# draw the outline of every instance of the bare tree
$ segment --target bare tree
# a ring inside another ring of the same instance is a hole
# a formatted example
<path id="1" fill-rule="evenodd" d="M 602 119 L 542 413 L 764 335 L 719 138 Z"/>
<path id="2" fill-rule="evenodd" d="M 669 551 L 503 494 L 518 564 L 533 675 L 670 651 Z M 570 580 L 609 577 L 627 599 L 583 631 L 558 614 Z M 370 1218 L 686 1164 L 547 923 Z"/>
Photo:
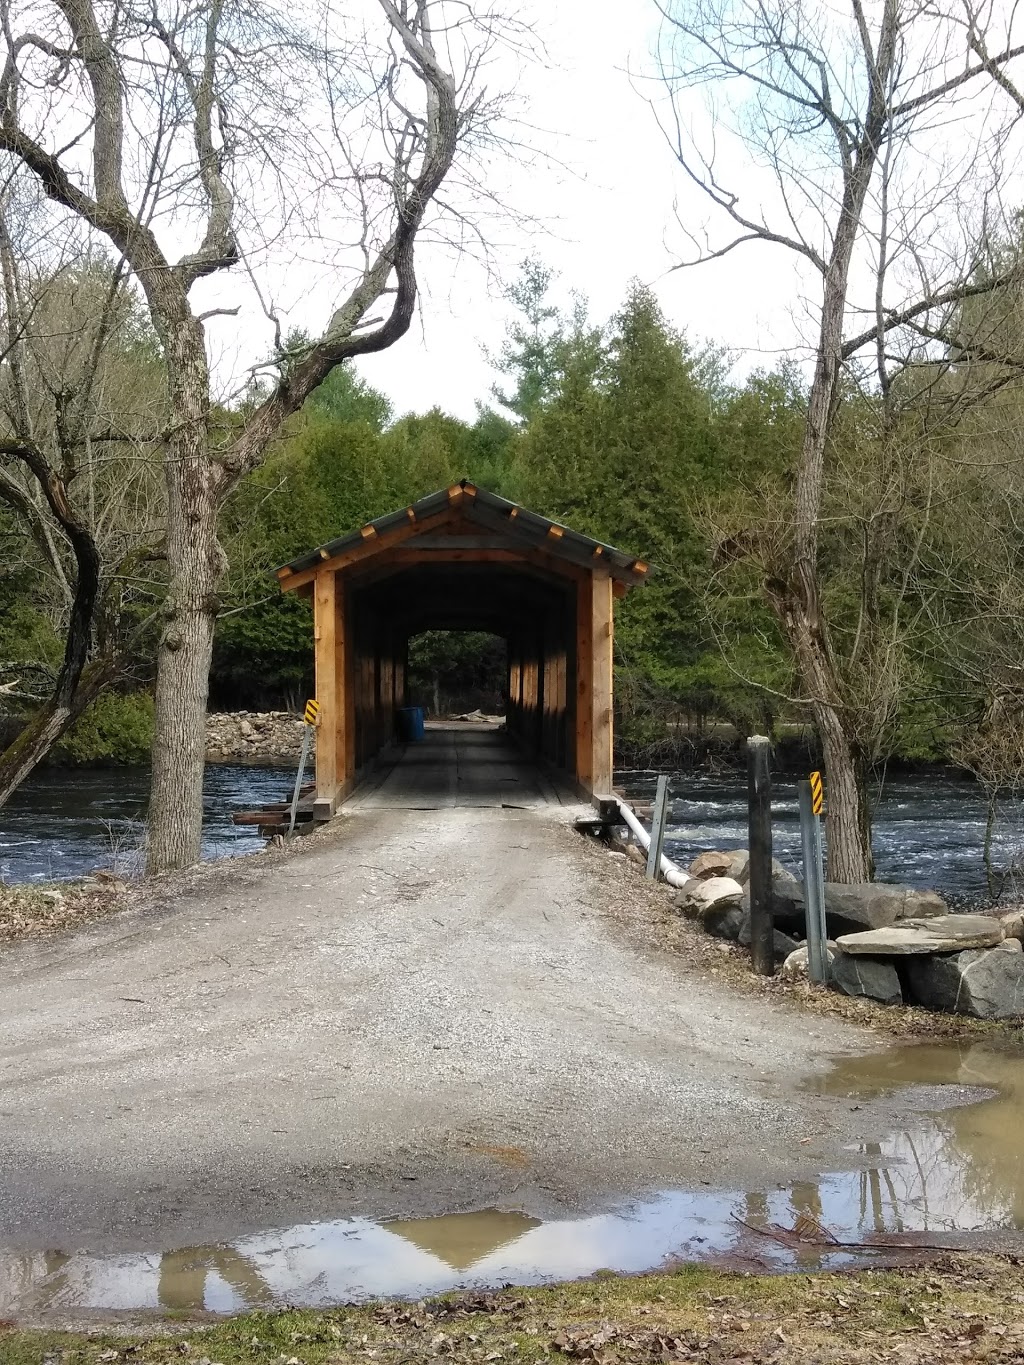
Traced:
<path id="1" fill-rule="evenodd" d="M 284 422 L 337 364 L 392 345 L 409 328 L 418 294 L 414 250 L 418 237 L 449 220 L 462 241 L 472 236 L 474 178 L 501 141 L 505 99 L 488 93 L 484 80 L 499 48 L 517 40 L 517 27 L 481 0 L 352 0 L 342 16 L 325 3 L 297 8 L 239 0 L 205 0 L 184 9 L 160 0 L 0 0 L 5 53 L 0 84 L 0 147 L 32 173 L 52 200 L 108 240 L 144 293 L 162 349 L 166 378 L 165 472 L 167 585 L 157 658 L 156 725 L 147 866 L 151 872 L 181 866 L 199 857 L 206 690 L 225 559 L 217 537 L 217 514 L 233 484 L 257 465 Z M 211 382 L 205 323 L 225 305 L 214 279 L 229 270 L 265 304 L 281 348 L 281 328 L 269 303 L 276 281 L 267 264 L 286 249 L 300 259 L 316 254 L 323 271 L 310 274 L 311 287 L 332 290 L 334 307 L 318 339 L 300 354 L 284 357 L 269 394 L 240 426 L 219 439 L 211 426 Z"/>
<path id="2" fill-rule="evenodd" d="M 1024 47 L 1014 41 L 1013 14 L 967 0 L 850 2 L 848 11 L 813 8 L 798 0 L 769 5 L 760 0 L 658 0 L 665 22 L 660 72 L 672 92 L 673 121 L 665 127 L 681 166 L 727 232 L 698 242 L 688 265 L 720 258 L 748 242 L 771 245 L 791 252 L 812 284 L 813 367 L 802 442 L 786 510 L 771 509 L 776 573 L 765 577 L 764 590 L 793 654 L 803 701 L 809 706 L 822 743 L 829 784 L 828 815 L 829 876 L 837 881 L 860 882 L 873 876 L 866 777 L 871 757 L 857 732 L 856 714 L 872 704 L 862 687 L 871 634 L 876 632 L 877 550 L 891 531 L 894 481 L 889 478 L 865 548 L 865 607 L 856 667 L 844 670 L 820 580 L 823 526 L 841 397 L 851 388 L 869 389 L 881 402 L 877 441 L 891 453 L 903 419 L 898 380 L 948 352 L 963 301 L 1004 287 L 1020 275 L 1017 253 L 992 270 L 988 245 L 1011 221 L 1003 199 L 1020 132 L 1021 101 L 1015 75 Z M 770 170 L 773 188 L 765 203 L 726 184 L 720 161 L 741 146 L 754 166 Z M 691 126 L 714 122 L 707 145 Z M 705 96 L 703 114 L 694 106 L 694 92 Z"/>
<path id="3" fill-rule="evenodd" d="M 63 660 L 55 674 L 41 661 L 32 671 L 32 684 L 21 689 L 37 704 L 30 720 L 0 758 L 0 806 L 97 695 L 117 677 L 137 635 L 146 628 L 146 609 L 134 610 L 146 596 L 155 601 L 156 582 L 148 594 L 139 594 L 139 568 L 158 542 L 162 525 L 157 457 L 163 410 L 152 394 L 162 375 L 155 340 L 119 265 L 91 254 L 78 224 L 65 233 L 23 175 L 10 178 L 0 193 L 0 338 L 0 498 L 20 524 L 34 552 L 35 601 L 65 641 Z M 23 666 L 8 669 L 0 659 L 7 697 L 16 694 Z"/>

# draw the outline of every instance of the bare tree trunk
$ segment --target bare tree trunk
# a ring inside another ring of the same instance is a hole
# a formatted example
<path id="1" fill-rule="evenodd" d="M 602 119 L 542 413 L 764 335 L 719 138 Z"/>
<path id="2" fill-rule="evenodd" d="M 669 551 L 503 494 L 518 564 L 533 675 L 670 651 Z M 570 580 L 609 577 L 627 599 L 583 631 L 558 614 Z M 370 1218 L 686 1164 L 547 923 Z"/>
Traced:
<path id="1" fill-rule="evenodd" d="M 769 597 L 793 651 L 800 677 L 810 697 L 812 716 L 822 747 L 827 786 L 826 826 L 829 881 L 858 884 L 873 880 L 874 866 L 871 845 L 871 826 L 866 787 L 868 769 L 844 720 L 836 671 L 828 647 L 825 624 L 818 611 L 817 584 L 812 577 L 809 599 L 792 591 L 774 592 Z"/>
<path id="2" fill-rule="evenodd" d="M 868 768 L 851 743 L 837 712 L 826 706 L 814 706 L 815 722 L 822 744 L 827 783 L 826 839 L 827 843 L 827 873 L 829 881 L 850 884 L 868 882 L 874 879 L 874 863 L 871 845 L 871 823 L 867 795 Z"/>
<path id="3" fill-rule="evenodd" d="M 190 865 L 200 858 L 207 698 L 219 588 L 224 570 L 224 557 L 216 534 L 221 482 L 220 466 L 210 460 L 208 444 L 209 378 L 201 323 L 189 318 L 181 320 L 167 339 L 172 410 L 182 417 L 171 439 L 166 468 L 168 502 L 167 547 L 169 590 L 163 612 L 164 625 L 158 645 L 151 797 L 149 810 L 146 871 L 150 874 Z"/>
<path id="4" fill-rule="evenodd" d="M 32 772 L 94 700 L 108 687 L 117 671 L 116 663 L 111 657 L 92 661 L 86 666 L 70 690 L 57 691 L 42 705 L 29 722 L 0 756 L 0 808 L 6 803 L 12 794 Z"/>
<path id="5" fill-rule="evenodd" d="M 5 443 L 0 449 L 23 460 L 38 481 L 53 516 L 65 534 L 75 556 L 77 574 L 66 639 L 64 659 L 50 698 L 9 747 L 0 756 L 0 808 L 109 681 L 114 671 L 111 658 L 89 664 L 96 616 L 99 608 L 101 561 L 95 538 L 70 499 L 65 481 L 31 442 L 19 441 Z"/>

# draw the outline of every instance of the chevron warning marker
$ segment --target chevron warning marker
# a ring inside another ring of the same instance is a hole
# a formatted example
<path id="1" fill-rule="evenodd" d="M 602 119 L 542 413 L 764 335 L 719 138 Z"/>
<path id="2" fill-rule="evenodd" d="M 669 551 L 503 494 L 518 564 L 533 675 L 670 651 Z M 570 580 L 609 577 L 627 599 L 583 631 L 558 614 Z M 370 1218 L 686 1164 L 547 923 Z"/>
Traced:
<path id="1" fill-rule="evenodd" d="M 821 772 L 815 771 L 810 774 L 810 783 L 812 802 L 812 811 L 815 816 L 821 816 L 823 808 L 823 782 Z"/>

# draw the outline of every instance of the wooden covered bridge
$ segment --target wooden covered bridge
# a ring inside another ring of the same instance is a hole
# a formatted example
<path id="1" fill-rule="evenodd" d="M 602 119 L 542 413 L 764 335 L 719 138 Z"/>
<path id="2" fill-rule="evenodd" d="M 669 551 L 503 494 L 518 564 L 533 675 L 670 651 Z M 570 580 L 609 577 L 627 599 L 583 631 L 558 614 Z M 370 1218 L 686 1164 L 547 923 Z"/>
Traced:
<path id="1" fill-rule="evenodd" d="M 395 739 L 396 711 L 405 705 L 408 640 L 425 630 L 486 631 L 506 639 L 508 664 L 506 729 L 528 759 L 567 777 L 584 795 L 611 789 L 613 730 L 613 600 L 646 578 L 647 566 L 635 557 L 600 543 L 463 481 L 306 553 L 276 571 L 283 591 L 313 597 L 316 694 L 321 707 L 316 752 L 316 818 L 330 818 Z"/>

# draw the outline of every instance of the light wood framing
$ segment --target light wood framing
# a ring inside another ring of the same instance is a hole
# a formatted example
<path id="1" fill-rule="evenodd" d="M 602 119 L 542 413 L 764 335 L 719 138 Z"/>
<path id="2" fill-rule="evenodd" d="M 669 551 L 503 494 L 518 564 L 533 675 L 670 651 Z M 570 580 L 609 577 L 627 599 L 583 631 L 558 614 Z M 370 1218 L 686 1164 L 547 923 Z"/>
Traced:
<path id="1" fill-rule="evenodd" d="M 581 565 L 578 542 L 570 560 L 560 554 L 568 535 L 551 532 L 536 544 L 513 544 L 463 514 L 464 497 L 458 489 L 449 492 L 446 507 L 380 530 L 365 527 L 356 544 L 338 543 L 339 554 L 325 553 L 320 564 L 282 572 L 282 588 L 313 596 L 316 692 L 321 709 L 316 741 L 316 814 L 322 819 L 334 813 L 379 753 L 394 741 L 396 713 L 407 701 L 408 638 L 433 625 L 445 629 L 487 629 L 504 636 L 507 643 L 507 729 L 535 759 L 573 778 L 584 793 L 606 793 L 612 785 L 614 603 L 630 585 L 609 568 L 608 554 L 597 548 L 589 565 Z M 497 519 L 489 510 L 484 522 Z"/>

